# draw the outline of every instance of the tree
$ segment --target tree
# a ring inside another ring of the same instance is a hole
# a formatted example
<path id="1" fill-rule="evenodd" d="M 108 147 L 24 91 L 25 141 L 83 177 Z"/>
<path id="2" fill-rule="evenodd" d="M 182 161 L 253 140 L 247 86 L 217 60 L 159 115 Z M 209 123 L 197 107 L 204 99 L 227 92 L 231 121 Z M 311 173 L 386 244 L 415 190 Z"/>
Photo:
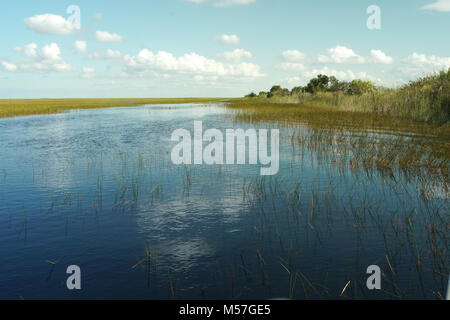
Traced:
<path id="1" fill-rule="evenodd" d="M 297 86 L 297 87 L 292 88 L 291 93 L 291 95 L 298 95 L 304 92 L 305 88 L 301 86 Z"/>
<path id="2" fill-rule="evenodd" d="M 259 92 L 259 95 L 257 96 L 262 97 L 267 97 L 268 95 L 268 93 L 263 91 Z"/>
<path id="3" fill-rule="evenodd" d="M 359 80 L 354 80 L 350 83 L 348 92 L 346 93 L 353 95 L 361 95 L 368 92 L 372 91 L 375 87 L 373 83 L 370 81 L 365 81 L 361 80 L 357 79 Z"/>
<path id="4" fill-rule="evenodd" d="M 306 91 L 310 93 L 314 93 L 322 91 L 327 91 L 329 86 L 329 82 L 330 78 L 328 76 L 319 74 L 316 78 L 311 79 L 307 86 L 306 87 Z"/>
<path id="5" fill-rule="evenodd" d="M 268 97 L 277 96 L 285 96 L 290 95 L 290 91 L 289 90 L 278 85 L 274 85 L 271 89 L 268 95 Z"/>
<path id="6" fill-rule="evenodd" d="M 270 90 L 271 93 L 274 93 L 281 90 L 281 86 L 277 85 L 274 85 Z"/>
<path id="7" fill-rule="evenodd" d="M 329 91 L 333 92 L 340 91 L 340 83 L 338 79 L 334 76 L 330 76 L 329 79 Z"/>

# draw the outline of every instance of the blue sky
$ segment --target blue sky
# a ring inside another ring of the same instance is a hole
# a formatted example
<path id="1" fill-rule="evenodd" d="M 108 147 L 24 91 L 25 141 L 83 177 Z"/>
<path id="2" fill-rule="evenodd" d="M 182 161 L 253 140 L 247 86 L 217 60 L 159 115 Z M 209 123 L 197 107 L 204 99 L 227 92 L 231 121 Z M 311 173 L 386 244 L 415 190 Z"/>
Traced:
<path id="1" fill-rule="evenodd" d="M 2 3 L 0 13 L 0 98 L 107 97 L 136 97 L 241 96 L 251 91 L 266 90 L 275 84 L 290 88 L 297 85 L 305 85 L 310 78 L 320 73 L 334 75 L 343 80 L 358 78 L 367 79 L 386 86 L 397 86 L 423 75 L 450 67 L 450 0 L 345 0 L 341 1 L 259 0 L 140 0 L 118 1 L 95 0 L 51 1 L 18 0 Z M 380 8 L 381 29 L 369 29 L 366 23 L 370 16 L 366 9 L 373 4 Z M 80 29 L 75 23 L 79 20 L 70 18 L 74 13 L 65 11 L 72 4 L 80 9 Z"/>

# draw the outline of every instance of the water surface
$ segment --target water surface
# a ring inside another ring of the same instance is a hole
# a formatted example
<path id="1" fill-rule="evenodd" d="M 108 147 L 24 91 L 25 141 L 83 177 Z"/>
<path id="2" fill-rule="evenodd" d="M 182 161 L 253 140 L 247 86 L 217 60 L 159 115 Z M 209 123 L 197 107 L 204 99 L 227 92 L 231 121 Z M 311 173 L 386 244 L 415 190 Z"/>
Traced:
<path id="1" fill-rule="evenodd" d="M 399 298 L 436 299 L 445 292 L 448 274 L 447 238 L 448 222 L 448 190 L 437 184 L 423 196 L 423 182 L 419 177 L 399 175 L 389 176 L 377 171 L 352 170 L 337 164 L 344 156 L 336 152 L 321 153 L 292 143 L 291 136 L 312 134 L 306 127 L 281 128 L 280 171 L 275 177 L 259 176 L 259 166 L 174 166 L 169 156 L 175 143 L 170 140 L 173 131 L 181 127 L 193 131 L 194 120 L 202 120 L 204 129 L 251 128 L 277 128 L 275 123 L 250 124 L 234 121 L 231 113 L 221 104 L 196 105 L 188 104 L 84 110 L 77 110 L 61 114 L 0 119 L 0 298 L 5 299 L 168 299 L 220 299 L 224 298 L 257 299 L 285 298 L 310 299 L 336 298 L 385 299 Z M 381 291 L 369 291 L 366 286 L 366 267 L 378 264 L 383 271 Z M 79 264 L 82 271 L 82 291 L 69 291 L 66 286 L 66 267 Z"/>

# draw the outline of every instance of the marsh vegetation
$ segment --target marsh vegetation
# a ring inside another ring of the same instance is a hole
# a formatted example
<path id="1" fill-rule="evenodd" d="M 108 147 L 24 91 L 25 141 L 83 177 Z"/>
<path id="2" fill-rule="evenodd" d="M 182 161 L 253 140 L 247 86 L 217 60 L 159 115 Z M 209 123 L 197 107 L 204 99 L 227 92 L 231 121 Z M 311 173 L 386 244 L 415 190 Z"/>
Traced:
<path id="1" fill-rule="evenodd" d="M 381 116 L 389 116 L 397 118 L 429 123 L 435 126 L 448 124 L 450 112 L 450 69 L 418 79 L 398 88 L 388 88 L 376 85 L 370 81 L 354 80 L 350 82 L 337 80 L 334 76 L 319 75 L 315 78 L 311 79 L 307 85 L 294 87 L 292 90 L 284 89 L 279 86 L 273 86 L 268 92 L 250 93 L 246 98 L 257 99 L 264 103 L 295 104 L 302 104 L 333 107 L 335 111 L 351 111 L 369 113 L 373 113 L 375 118 Z"/>
<path id="2" fill-rule="evenodd" d="M 76 109 L 92 109 L 118 107 L 131 107 L 140 106 L 148 104 L 172 104 L 195 103 L 201 103 L 222 100 L 219 98 L 129 98 L 121 99 L 6 99 L 0 100 L 0 118 L 2 118 L 29 115 L 48 114 L 63 112 Z"/>
<path id="3" fill-rule="evenodd" d="M 0 156 L 0 239 L 5 245 L 0 248 L 0 255 L 6 259 L 0 266 L 0 298 L 72 298 L 60 280 L 65 277 L 64 265 L 76 262 L 88 276 L 81 298 L 198 299 L 254 299 L 263 298 L 322 299 L 444 299 L 448 277 L 448 198 L 449 134 L 447 125 L 396 117 L 389 114 L 342 110 L 329 106 L 294 103 L 279 103 L 274 100 L 254 98 L 207 104 L 164 105 L 88 110 L 32 117 L 21 117 L 0 120 L 1 147 L 4 152 Z M 230 165 L 210 166 L 175 166 L 170 159 L 170 133 L 199 119 L 209 128 L 276 128 L 280 128 L 280 173 L 272 177 L 260 177 L 258 167 Z M 382 269 L 382 291 L 369 291 L 365 285 L 367 266 L 376 264 Z"/>

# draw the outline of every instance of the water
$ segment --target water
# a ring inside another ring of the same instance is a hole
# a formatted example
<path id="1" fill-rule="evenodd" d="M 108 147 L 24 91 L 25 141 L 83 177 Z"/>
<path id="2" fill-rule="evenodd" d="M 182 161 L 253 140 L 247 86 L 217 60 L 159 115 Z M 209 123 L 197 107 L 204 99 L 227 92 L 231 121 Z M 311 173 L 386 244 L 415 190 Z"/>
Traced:
<path id="1" fill-rule="evenodd" d="M 347 298 L 367 299 L 418 298 L 436 299 L 445 294 L 448 274 L 447 238 L 448 222 L 448 192 L 437 183 L 423 198 L 420 187 L 423 182 L 418 177 L 388 176 L 376 171 L 353 170 L 336 164 L 335 160 L 346 156 L 331 152 L 323 154 L 291 143 L 292 134 L 312 134 L 306 127 L 281 128 L 280 171 L 275 177 L 259 176 L 259 166 L 174 166 L 169 157 L 174 144 L 170 139 L 173 131 L 182 127 L 191 131 L 195 120 L 202 120 L 204 128 L 273 128 L 275 124 L 236 123 L 228 110 L 220 104 L 202 105 L 187 104 L 174 106 L 152 106 L 72 111 L 62 114 L 0 119 L 0 299 L 261 299 L 284 298 L 308 299 Z M 382 270 L 382 291 L 368 291 L 366 268 L 377 264 Z M 69 291 L 66 286 L 68 265 L 79 265 L 82 272 L 82 290 Z"/>

